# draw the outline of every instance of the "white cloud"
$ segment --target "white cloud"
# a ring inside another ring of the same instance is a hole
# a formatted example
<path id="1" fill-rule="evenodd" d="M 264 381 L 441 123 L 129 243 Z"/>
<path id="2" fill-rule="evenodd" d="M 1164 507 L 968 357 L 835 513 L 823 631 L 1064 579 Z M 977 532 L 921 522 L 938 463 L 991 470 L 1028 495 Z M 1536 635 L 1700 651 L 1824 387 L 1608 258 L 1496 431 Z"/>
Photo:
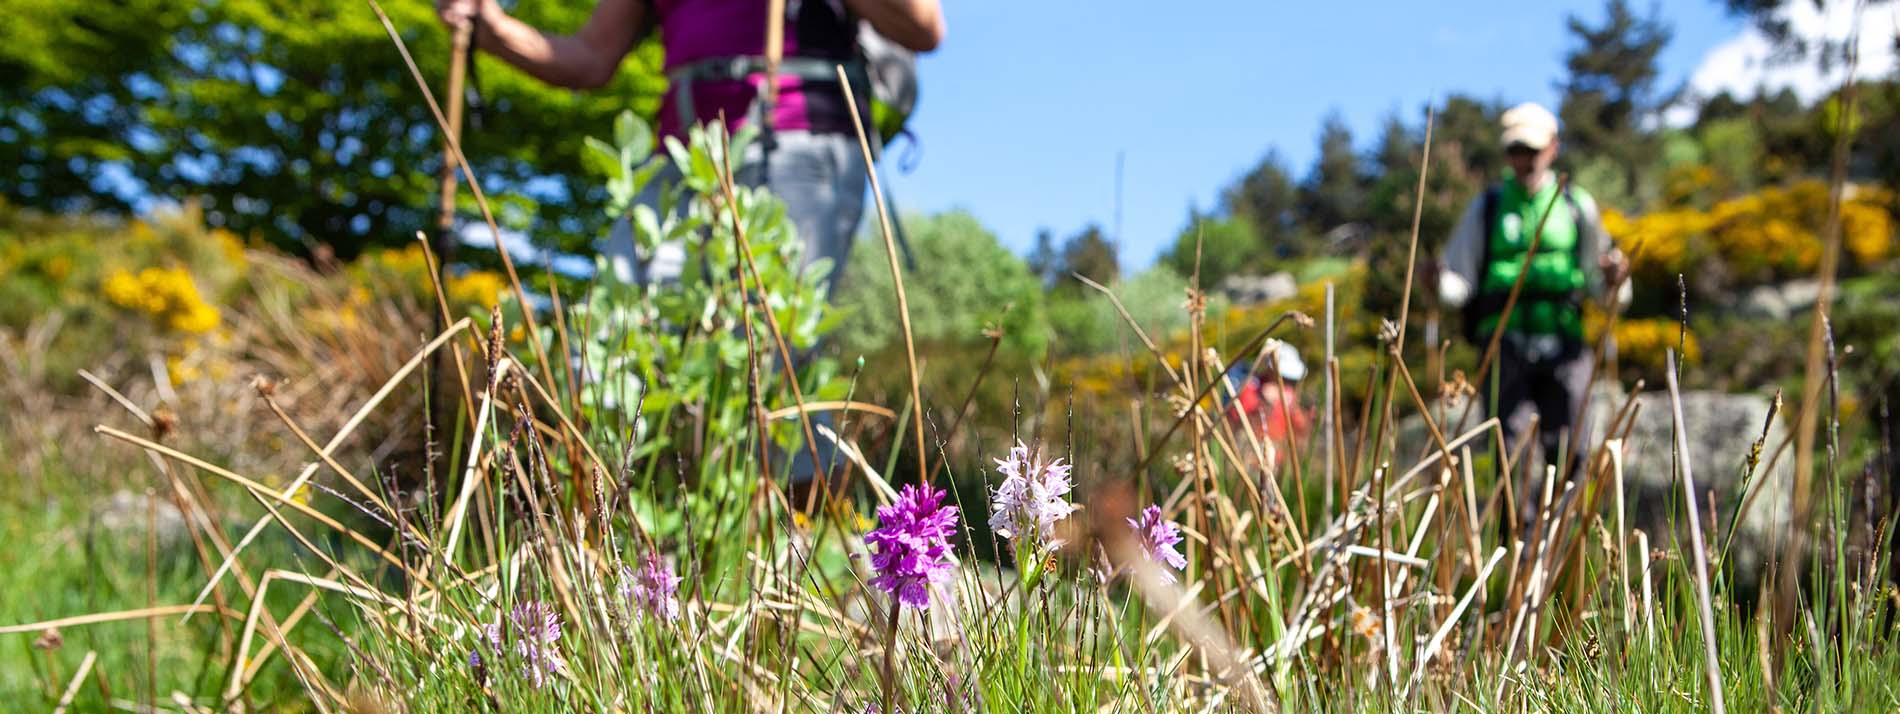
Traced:
<path id="1" fill-rule="evenodd" d="M 1812 102 L 1839 87 L 1846 78 L 1846 66 L 1838 61 L 1824 73 L 1817 59 L 1811 57 L 1798 61 L 1773 61 L 1774 45 L 1765 34 L 1751 25 L 1734 37 L 1714 47 L 1703 58 L 1688 80 L 1688 93 L 1693 100 L 1707 99 L 1725 91 L 1739 97 L 1752 97 L 1758 87 L 1770 90 L 1790 89 L 1805 102 Z M 1900 2 L 1870 6 L 1860 13 L 1859 62 L 1856 76 L 1863 79 L 1888 77 L 1896 69 L 1895 36 L 1900 33 Z M 1856 14 L 1854 1 L 1832 0 L 1821 10 L 1804 0 L 1787 3 L 1782 12 L 1795 36 L 1816 40 L 1845 41 L 1852 32 Z M 1694 121 L 1694 106 L 1678 105 L 1665 112 L 1664 123 L 1678 126 Z"/>

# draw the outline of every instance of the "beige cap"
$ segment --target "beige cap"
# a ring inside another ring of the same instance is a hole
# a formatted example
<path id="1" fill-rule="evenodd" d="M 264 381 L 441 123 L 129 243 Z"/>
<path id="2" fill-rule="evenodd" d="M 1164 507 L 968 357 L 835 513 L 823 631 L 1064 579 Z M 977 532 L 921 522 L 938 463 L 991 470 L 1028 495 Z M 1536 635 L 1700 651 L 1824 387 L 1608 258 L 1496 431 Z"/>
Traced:
<path id="1" fill-rule="evenodd" d="M 1516 144 L 1522 144 L 1540 150 L 1547 147 L 1558 138 L 1558 120 L 1551 112 L 1539 104 L 1527 102 L 1507 110 L 1501 117 L 1503 128 L 1501 144 L 1506 147 Z"/>

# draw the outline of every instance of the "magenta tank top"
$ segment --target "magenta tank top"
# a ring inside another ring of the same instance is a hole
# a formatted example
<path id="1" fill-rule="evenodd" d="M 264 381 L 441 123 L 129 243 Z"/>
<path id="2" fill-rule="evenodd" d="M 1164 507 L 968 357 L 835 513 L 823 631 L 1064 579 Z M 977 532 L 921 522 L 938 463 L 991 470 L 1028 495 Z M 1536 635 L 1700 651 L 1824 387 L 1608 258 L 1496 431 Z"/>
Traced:
<path id="1" fill-rule="evenodd" d="M 667 72 L 700 60 L 765 54 L 767 0 L 652 0 L 665 52 L 664 66 Z M 838 0 L 786 0 L 797 9 L 785 25 L 784 54 L 844 60 L 853 56 L 855 24 Z M 778 97 L 774 112 L 774 126 L 779 130 L 807 130 L 817 132 L 853 132 L 846 101 L 836 83 L 803 82 L 799 78 L 781 75 L 778 79 Z M 765 81 L 761 73 L 739 81 L 699 81 L 692 87 L 692 105 L 698 121 L 707 122 L 723 114 L 734 129 L 742 124 Z M 670 87 L 662 102 L 658 120 L 663 135 L 682 136 L 677 87 Z"/>

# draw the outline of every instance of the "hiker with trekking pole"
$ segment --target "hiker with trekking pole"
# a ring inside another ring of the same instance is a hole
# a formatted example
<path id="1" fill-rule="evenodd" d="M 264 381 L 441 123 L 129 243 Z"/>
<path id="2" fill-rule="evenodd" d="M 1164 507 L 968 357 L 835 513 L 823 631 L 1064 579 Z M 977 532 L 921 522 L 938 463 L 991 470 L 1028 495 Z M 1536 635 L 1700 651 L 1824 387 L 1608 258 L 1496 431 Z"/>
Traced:
<path id="1" fill-rule="evenodd" d="M 658 116 L 660 135 L 684 140 L 689 127 L 724 118 L 730 131 L 750 124 L 760 131 L 733 170 L 742 185 L 766 187 L 781 200 L 803 243 L 801 270 L 824 258 L 834 267 L 823 286 L 829 292 L 847 261 L 863 211 L 869 173 L 837 68 L 842 66 L 860 103 L 861 118 L 876 152 L 901 132 L 916 99 L 914 53 L 934 50 L 945 36 L 939 0 L 600 0 L 583 26 L 568 35 L 541 31 L 510 16 L 496 0 L 437 0 L 438 17 L 454 31 L 472 28 L 471 47 L 495 56 L 548 84 L 580 90 L 603 87 L 638 41 L 655 28 L 664 47 L 664 68 L 670 83 Z M 619 281 L 661 287 L 678 280 L 686 253 L 679 243 L 663 243 L 650 252 L 637 248 L 629 221 L 619 220 L 601 250 Z M 795 491 L 809 489 L 815 473 L 833 473 L 837 450 L 821 437 L 819 469 L 806 449 L 794 449 L 790 471 Z M 680 170 L 668 164 L 637 201 L 657 208 L 662 190 L 680 180 Z M 829 421 L 825 412 L 812 415 L 814 423 Z"/>
<path id="2" fill-rule="evenodd" d="M 1558 464 L 1561 478 L 1572 478 L 1583 459 L 1571 456 L 1589 440 L 1584 408 L 1594 365 L 1592 351 L 1584 346 L 1583 301 L 1615 291 L 1613 307 L 1629 302 L 1628 262 L 1604 230 L 1598 205 L 1585 190 L 1562 181 L 1551 168 L 1560 148 L 1558 120 L 1548 109 L 1526 102 L 1503 113 L 1501 139 L 1510 166 L 1504 177 L 1470 204 L 1447 241 L 1442 265 L 1423 271 L 1445 306 L 1462 309 L 1465 337 L 1482 352 L 1488 350 L 1509 305 L 1509 317 L 1497 339 L 1491 374 L 1480 378 L 1481 399 L 1499 415 L 1507 448 L 1513 448 L 1534 411 L 1543 463 Z M 1520 511 L 1535 488 L 1519 488 Z"/>

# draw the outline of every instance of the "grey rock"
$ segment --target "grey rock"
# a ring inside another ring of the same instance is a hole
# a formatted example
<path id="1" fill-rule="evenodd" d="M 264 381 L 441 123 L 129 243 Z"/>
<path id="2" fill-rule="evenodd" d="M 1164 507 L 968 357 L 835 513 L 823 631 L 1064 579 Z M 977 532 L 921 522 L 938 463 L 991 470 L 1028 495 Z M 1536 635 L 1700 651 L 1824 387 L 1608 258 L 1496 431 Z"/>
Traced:
<path id="1" fill-rule="evenodd" d="M 1799 279 L 1782 284 L 1779 289 L 1782 300 L 1786 303 L 1791 311 L 1798 311 L 1807 309 L 1812 307 L 1818 298 L 1820 289 L 1818 281 L 1814 279 Z"/>
<path id="2" fill-rule="evenodd" d="M 1770 471 L 1768 462 L 1787 433 L 1779 418 L 1769 426 L 1759 462 L 1745 485 L 1744 474 L 1754 441 L 1761 437 L 1770 400 L 1762 395 L 1693 392 L 1682 394 L 1683 419 L 1687 436 L 1683 440 L 1696 486 L 1695 512 L 1702 523 L 1706 542 L 1730 552 L 1736 584 L 1752 587 L 1764 564 L 1772 533 L 1787 526 L 1791 510 L 1793 460 L 1785 454 Z M 1667 392 L 1650 392 L 1639 396 L 1640 407 L 1626 443 L 1625 478 L 1631 528 L 1644 528 L 1659 546 L 1670 550 L 1672 537 L 1687 553 L 1687 518 L 1690 512 L 1677 478 L 1671 406 Z M 1711 495 L 1716 509 L 1715 530 L 1708 529 Z M 1733 544 L 1723 540 L 1732 527 L 1736 535 Z"/>
<path id="3" fill-rule="evenodd" d="M 1799 279 L 1780 284 L 1758 286 L 1747 291 L 1737 303 L 1737 310 L 1744 315 L 1785 321 L 1797 313 L 1811 308 L 1818 297 L 1820 284 L 1814 279 Z"/>
<path id="4" fill-rule="evenodd" d="M 1785 320 L 1790 316 L 1792 309 L 1778 287 L 1770 285 L 1757 287 L 1748 291 L 1739 303 L 1739 311 L 1744 315 L 1775 320 Z"/>
<path id="5" fill-rule="evenodd" d="M 1222 280 L 1218 289 L 1234 305 L 1248 305 L 1274 301 L 1291 297 L 1297 294 L 1298 288 L 1297 282 L 1292 275 L 1286 272 L 1276 272 L 1265 276 L 1255 275 L 1231 275 Z"/>
<path id="6" fill-rule="evenodd" d="M 1730 546 L 1733 582 L 1744 588 L 1752 587 L 1764 566 L 1772 532 L 1786 527 L 1791 513 L 1792 456 L 1785 453 L 1769 472 L 1768 463 L 1787 433 L 1779 417 L 1771 426 L 1750 483 L 1742 484 L 1744 469 L 1756 438 L 1761 437 L 1770 399 L 1764 395 L 1689 391 L 1681 396 L 1687 436 L 1685 441 L 1697 492 L 1696 512 L 1700 515 L 1705 539 L 1720 549 Z M 1623 451 L 1627 527 L 1646 531 L 1653 547 L 1688 553 L 1687 509 L 1674 462 L 1673 419 L 1669 397 L 1666 391 L 1648 391 L 1638 394 Z M 1396 431 L 1397 461 L 1408 466 L 1434 446 L 1423 419 L 1415 413 L 1399 421 Z M 1594 440 L 1601 439 L 1626 402 L 1626 395 L 1610 383 L 1599 383 L 1590 400 L 1590 424 Z M 1709 497 L 1713 494 L 1717 515 L 1716 529 L 1709 529 Z M 1737 525 L 1736 515 L 1748 493 L 1756 491 Z M 1528 473 L 1542 473 L 1541 461 L 1534 461 Z M 1732 545 L 1723 541 L 1733 524 L 1735 535 Z M 1605 515 L 1615 501 L 1602 500 Z"/>

